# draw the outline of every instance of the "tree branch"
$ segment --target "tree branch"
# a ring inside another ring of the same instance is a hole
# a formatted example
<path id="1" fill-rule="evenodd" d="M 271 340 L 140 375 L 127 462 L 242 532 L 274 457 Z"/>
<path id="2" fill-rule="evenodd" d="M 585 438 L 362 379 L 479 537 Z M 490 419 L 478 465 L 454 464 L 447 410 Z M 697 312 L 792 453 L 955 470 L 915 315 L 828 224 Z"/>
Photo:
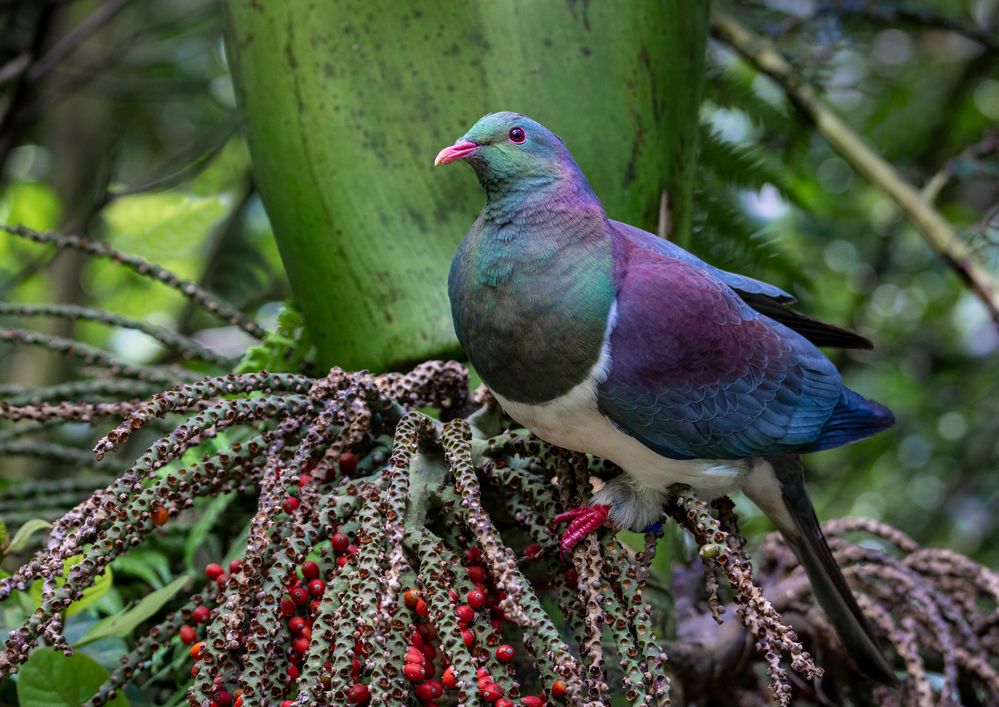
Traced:
<path id="1" fill-rule="evenodd" d="M 778 83 L 795 106 L 829 142 L 835 150 L 871 183 L 892 198 L 934 251 L 948 264 L 987 307 L 995 323 L 999 326 L 999 289 L 993 275 L 981 264 L 976 261 L 968 245 L 962 241 L 943 217 L 886 161 L 871 149 L 858 134 L 823 101 L 813 87 L 804 82 L 789 62 L 785 60 L 769 42 L 755 34 L 732 17 L 720 12 L 713 12 L 711 22 L 711 30 L 714 37 L 732 48 L 758 70 Z"/>

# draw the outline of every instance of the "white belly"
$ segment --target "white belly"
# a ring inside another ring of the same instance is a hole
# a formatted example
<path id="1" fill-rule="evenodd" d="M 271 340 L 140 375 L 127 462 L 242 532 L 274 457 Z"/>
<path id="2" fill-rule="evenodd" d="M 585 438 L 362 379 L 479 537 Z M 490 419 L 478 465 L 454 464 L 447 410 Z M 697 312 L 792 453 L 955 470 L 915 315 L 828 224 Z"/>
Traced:
<path id="1" fill-rule="evenodd" d="M 729 492 L 735 488 L 748 465 L 738 460 L 675 460 L 661 456 L 615 426 L 597 409 L 596 386 L 603 374 L 604 356 L 588 378 L 560 397 L 539 405 L 520 403 L 495 395 L 504 410 L 514 419 L 542 439 L 552 444 L 576 451 L 592 454 L 613 462 L 622 468 L 638 484 L 660 492 L 677 483 L 689 485 L 708 498 Z"/>

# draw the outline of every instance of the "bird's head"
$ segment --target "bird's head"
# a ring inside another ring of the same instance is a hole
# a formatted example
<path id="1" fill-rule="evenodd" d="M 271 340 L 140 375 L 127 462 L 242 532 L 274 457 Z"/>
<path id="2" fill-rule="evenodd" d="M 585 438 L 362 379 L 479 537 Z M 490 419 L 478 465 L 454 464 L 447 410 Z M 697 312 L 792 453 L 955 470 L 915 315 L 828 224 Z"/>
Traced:
<path id="1" fill-rule="evenodd" d="M 434 165 L 448 164 L 458 160 L 465 160 L 471 165 L 488 193 L 518 185 L 535 186 L 568 178 L 575 179 L 582 176 L 567 149 L 559 137 L 539 123 L 524 115 L 511 112 L 499 112 L 483 116 L 462 138 L 439 152 L 435 160 Z"/>

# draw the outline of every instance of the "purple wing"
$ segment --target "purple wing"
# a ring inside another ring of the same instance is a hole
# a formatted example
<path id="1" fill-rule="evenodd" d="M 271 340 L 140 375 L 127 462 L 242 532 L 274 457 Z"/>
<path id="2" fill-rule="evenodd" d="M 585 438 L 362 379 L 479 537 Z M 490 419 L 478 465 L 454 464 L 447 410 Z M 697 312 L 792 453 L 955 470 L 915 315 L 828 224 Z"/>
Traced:
<path id="1" fill-rule="evenodd" d="M 761 296 L 779 303 L 792 303 L 796 301 L 792 295 L 773 285 L 756 279 L 722 270 L 709 264 L 672 242 L 622 222 L 610 221 L 612 229 L 618 234 L 644 249 L 658 252 L 672 259 L 683 261 L 711 275 L 731 288 L 745 294 Z"/>
<path id="2" fill-rule="evenodd" d="M 673 458 L 741 458 L 793 451 L 814 451 L 851 442 L 870 435 L 892 424 L 890 412 L 845 388 L 833 364 L 807 340 L 785 326 L 751 309 L 728 285 L 704 269 L 618 234 L 614 239 L 617 295 L 616 322 L 611 334 L 609 375 L 598 388 L 598 407 L 615 424 L 657 452 Z"/>
<path id="3" fill-rule="evenodd" d="M 738 274 L 719 269 L 705 262 L 673 243 L 642 230 L 621 222 L 611 221 L 611 228 L 620 236 L 640 247 L 692 265 L 705 272 L 737 292 L 742 300 L 755 310 L 787 326 L 818 346 L 825 346 L 854 349 L 872 349 L 873 343 L 852 331 L 811 318 L 785 306 L 796 301 L 790 294 L 768 283 Z"/>

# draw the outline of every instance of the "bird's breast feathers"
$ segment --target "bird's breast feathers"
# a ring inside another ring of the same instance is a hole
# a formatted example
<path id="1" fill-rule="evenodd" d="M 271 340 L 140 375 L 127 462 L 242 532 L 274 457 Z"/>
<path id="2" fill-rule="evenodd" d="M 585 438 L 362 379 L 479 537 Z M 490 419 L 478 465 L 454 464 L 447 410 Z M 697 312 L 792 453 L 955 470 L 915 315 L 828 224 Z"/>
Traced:
<path id="1" fill-rule="evenodd" d="M 611 311 L 600 356 L 584 380 L 560 396 L 537 405 L 513 401 L 493 391 L 499 403 L 510 416 L 540 438 L 552 444 L 575 451 L 593 454 L 617 464 L 643 486 L 657 490 L 664 490 L 673 484 L 680 483 L 692 486 L 708 497 L 728 492 L 737 486 L 741 477 L 748 469 L 748 465 L 740 460 L 681 460 L 665 458 L 632 436 L 624 432 L 600 411 L 597 404 L 598 386 L 605 380 L 612 361 L 610 335 L 616 322 L 616 304 Z"/>

